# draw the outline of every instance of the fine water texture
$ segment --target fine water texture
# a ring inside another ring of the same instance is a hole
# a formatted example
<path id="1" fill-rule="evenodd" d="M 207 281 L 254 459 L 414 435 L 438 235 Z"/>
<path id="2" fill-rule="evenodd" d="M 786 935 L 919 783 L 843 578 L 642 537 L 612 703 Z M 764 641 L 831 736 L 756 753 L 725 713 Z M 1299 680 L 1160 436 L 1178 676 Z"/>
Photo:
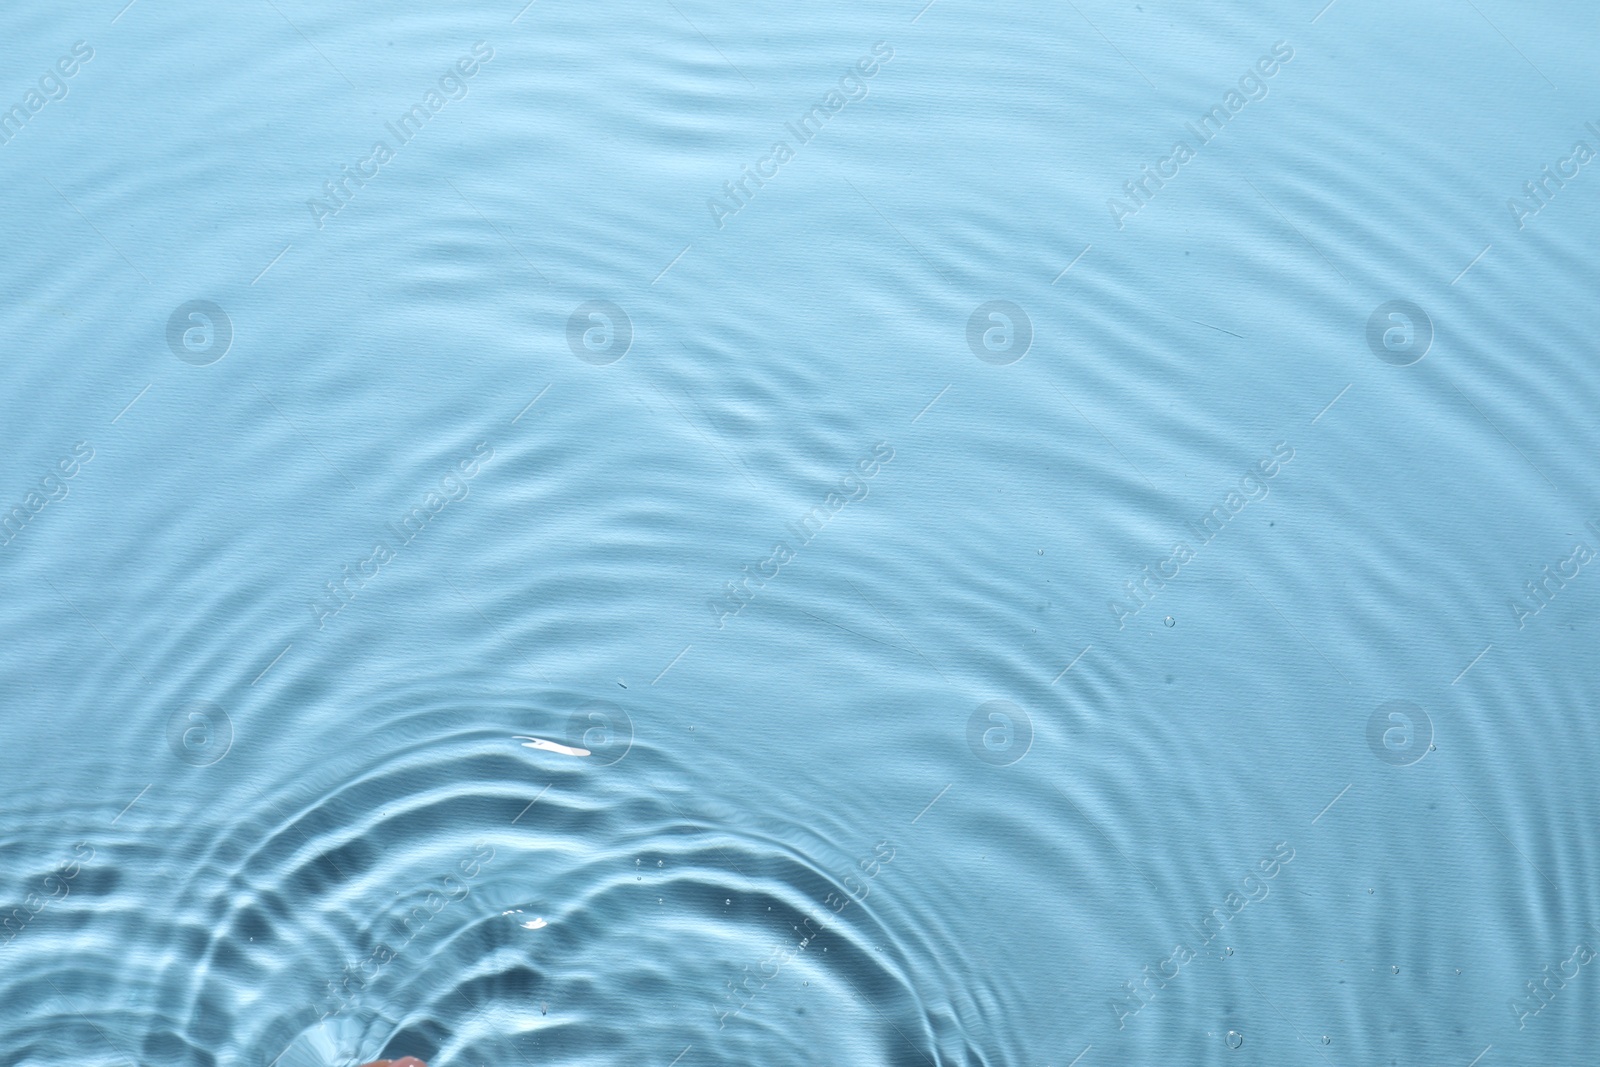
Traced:
<path id="1" fill-rule="evenodd" d="M 337 1067 L 413 1055 L 432 1067 L 780 1065 L 1058 1067 L 1137 1065 L 1583 1065 L 1600 1043 L 1600 862 L 1596 650 L 1600 601 L 1599 20 L 1579 0 L 1075 0 L 1060 4 L 485 0 L 444 4 L 19 0 L 0 8 L 0 282 L 0 1066 L 13 1067 Z"/>

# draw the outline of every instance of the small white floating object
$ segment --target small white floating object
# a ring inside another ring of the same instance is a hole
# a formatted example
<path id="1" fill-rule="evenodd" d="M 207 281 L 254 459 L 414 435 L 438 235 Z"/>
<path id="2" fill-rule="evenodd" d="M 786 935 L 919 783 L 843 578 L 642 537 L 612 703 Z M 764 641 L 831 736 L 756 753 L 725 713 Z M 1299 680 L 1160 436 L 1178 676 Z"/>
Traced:
<path id="1" fill-rule="evenodd" d="M 591 755 L 591 751 L 581 748 L 563 745 L 555 742 L 539 738 L 517 735 L 514 739 L 522 741 L 522 747 L 554 752 L 567 755 L 584 757 Z"/>
<path id="2" fill-rule="evenodd" d="M 518 923 L 522 928 L 530 930 L 540 929 L 545 927 L 549 924 L 541 917 L 527 922 Z M 523 913 L 522 909 L 513 909 L 500 913 L 505 916 Z"/>

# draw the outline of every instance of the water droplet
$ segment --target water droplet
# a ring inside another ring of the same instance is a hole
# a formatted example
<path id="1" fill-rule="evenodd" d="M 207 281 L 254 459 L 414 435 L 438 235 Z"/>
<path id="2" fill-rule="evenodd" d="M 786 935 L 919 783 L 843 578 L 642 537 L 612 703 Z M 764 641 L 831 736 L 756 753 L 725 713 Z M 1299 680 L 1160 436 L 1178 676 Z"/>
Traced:
<path id="1" fill-rule="evenodd" d="M 1369 895 L 1373 895 L 1375 891 L 1373 888 L 1369 888 L 1368 893 L 1369 891 Z"/>
<path id="2" fill-rule="evenodd" d="M 1231 957 L 1234 953 L 1233 947 L 1225 947 L 1225 955 Z"/>
<path id="3" fill-rule="evenodd" d="M 1331 1044 L 1331 1037 L 1328 1035 L 1323 1035 L 1321 1039 L 1323 1044 L 1326 1045 Z"/>
<path id="4" fill-rule="evenodd" d="M 1226 1043 L 1230 1049 L 1237 1049 L 1241 1047 L 1243 1043 L 1243 1035 L 1237 1031 L 1230 1030 L 1226 1036 Z"/>
<path id="5" fill-rule="evenodd" d="M 1400 973 L 1400 969 L 1397 965 L 1392 967 L 1392 973 L 1396 975 Z"/>
<path id="6" fill-rule="evenodd" d="M 1463 971 L 1459 968 L 1455 968 L 1455 974 L 1457 975 L 1461 975 Z"/>
<path id="7" fill-rule="evenodd" d="M 729 899 L 725 899 L 725 905 L 731 905 L 731 898 Z"/>
<path id="8" fill-rule="evenodd" d="M 664 861 L 660 860 L 658 860 L 657 864 L 658 868 L 660 868 L 664 866 Z"/>
<path id="9" fill-rule="evenodd" d="M 636 867 L 640 866 L 642 863 L 642 859 L 640 859 L 636 858 Z"/>
<path id="10" fill-rule="evenodd" d="M 1168 628 L 1175 626 L 1175 618 L 1169 615 L 1164 618 L 1164 623 Z"/>
<path id="11" fill-rule="evenodd" d="M 1043 556 L 1044 554 L 1044 549 L 1041 548 L 1041 549 L 1036 550 L 1038 551 L 1038 555 Z"/>

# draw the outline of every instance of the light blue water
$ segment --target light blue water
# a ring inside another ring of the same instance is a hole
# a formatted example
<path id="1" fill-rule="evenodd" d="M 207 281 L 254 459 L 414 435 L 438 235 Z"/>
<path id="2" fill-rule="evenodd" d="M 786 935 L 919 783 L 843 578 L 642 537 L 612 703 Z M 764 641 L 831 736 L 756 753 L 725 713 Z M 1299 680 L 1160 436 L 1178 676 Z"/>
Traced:
<path id="1" fill-rule="evenodd" d="M 118 1 L 0 11 L 1 310 L 0 1065 L 336 1065 L 410 1053 L 437 1067 L 544 1065 L 1592 1064 L 1600 995 L 1595 697 L 1600 508 L 1595 246 L 1600 238 L 1600 25 L 1581 3 L 1482 1 L 809 5 L 474 3 L 423 9 Z"/>

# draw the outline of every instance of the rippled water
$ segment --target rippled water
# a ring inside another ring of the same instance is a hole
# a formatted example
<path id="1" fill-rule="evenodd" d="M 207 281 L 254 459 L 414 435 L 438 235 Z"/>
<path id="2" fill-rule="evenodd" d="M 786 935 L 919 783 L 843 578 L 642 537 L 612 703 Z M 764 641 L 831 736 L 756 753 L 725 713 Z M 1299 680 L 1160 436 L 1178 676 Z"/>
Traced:
<path id="1" fill-rule="evenodd" d="M 413 1054 L 435 1067 L 505 1064 L 1584 1064 L 1600 1036 L 1595 686 L 1600 500 L 1594 472 L 1600 124 L 1592 61 L 1600 31 L 1578 4 L 1477 2 L 985 5 L 480 4 L 345 11 L 287 0 L 224 7 L 117 0 L 70 11 L 25 4 L 0 15 L 0 169 L 7 191 L 0 520 L 0 1064 L 334 1066 Z"/>

